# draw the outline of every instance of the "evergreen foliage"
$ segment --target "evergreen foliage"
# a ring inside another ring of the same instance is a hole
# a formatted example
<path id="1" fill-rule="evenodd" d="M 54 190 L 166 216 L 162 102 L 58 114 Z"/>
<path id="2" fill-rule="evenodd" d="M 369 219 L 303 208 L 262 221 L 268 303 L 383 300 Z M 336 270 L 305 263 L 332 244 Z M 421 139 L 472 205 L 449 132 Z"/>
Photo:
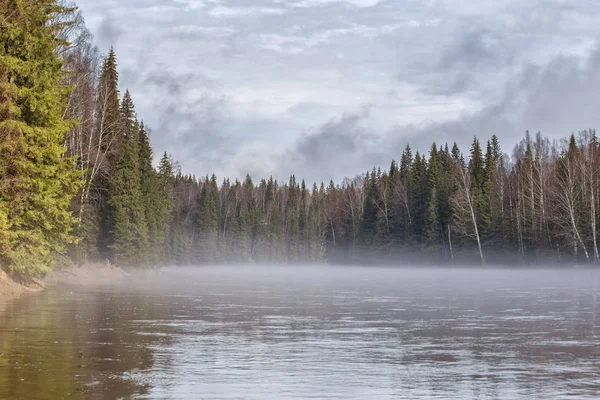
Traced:
<path id="1" fill-rule="evenodd" d="M 122 265 L 135 265 L 147 262 L 148 234 L 148 227 L 145 214 L 143 193 L 141 183 L 142 171 L 140 167 L 140 128 L 137 121 L 133 103 L 130 93 L 126 90 L 121 106 L 121 114 L 123 135 L 115 166 L 115 172 L 111 182 L 109 203 L 114 211 L 114 224 L 111 230 L 113 241 L 110 247 L 114 252 L 114 261 Z"/>
<path id="2" fill-rule="evenodd" d="M 87 179 L 88 193 L 84 202 L 92 203 L 89 209 L 96 212 L 98 223 L 97 251 L 102 257 L 111 258 L 112 254 L 111 244 L 113 244 L 112 229 L 115 222 L 115 211 L 110 204 L 111 192 L 111 180 L 114 173 L 123 137 L 123 127 L 119 97 L 117 63 L 115 50 L 111 49 L 103 64 L 97 90 L 97 103 L 96 107 L 97 119 L 95 128 L 97 132 L 95 153 L 92 166 L 88 166 L 87 172 L 89 175 Z M 88 220 L 81 218 L 83 224 L 88 224 Z"/>
<path id="3" fill-rule="evenodd" d="M 0 70 L 0 267 L 22 276 L 41 275 L 57 264 L 65 255 L 65 245 L 75 241 L 72 232 L 75 221 L 68 209 L 79 185 L 78 173 L 73 169 L 74 160 L 65 156 L 66 150 L 64 143 L 65 134 L 75 125 L 75 121 L 63 120 L 71 88 L 61 84 L 66 75 L 62 68 L 63 63 L 56 51 L 58 47 L 67 44 L 56 34 L 70 22 L 56 24 L 51 22 L 58 13 L 67 17 L 74 11 L 49 0 L 15 0 L 5 3 L 0 12 Z"/>

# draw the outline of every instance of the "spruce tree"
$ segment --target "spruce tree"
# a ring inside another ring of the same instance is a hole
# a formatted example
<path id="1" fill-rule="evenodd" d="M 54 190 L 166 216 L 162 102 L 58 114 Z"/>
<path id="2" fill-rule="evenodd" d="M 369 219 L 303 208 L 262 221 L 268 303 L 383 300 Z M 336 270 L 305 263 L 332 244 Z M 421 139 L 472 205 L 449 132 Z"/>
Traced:
<path id="1" fill-rule="evenodd" d="M 119 81 L 119 75 L 117 69 L 117 63 L 116 54 L 113 48 L 111 48 L 108 55 L 104 61 L 98 85 L 98 125 L 97 129 L 104 132 L 104 137 L 99 148 L 104 152 L 111 150 L 111 143 L 118 142 L 122 131 L 118 83 Z M 110 153 L 107 157 L 112 158 L 114 154 Z"/>
<path id="2" fill-rule="evenodd" d="M 413 156 L 409 145 L 407 145 L 401 157 L 398 177 L 394 186 L 396 190 L 393 191 L 395 206 L 395 213 L 398 217 L 396 223 L 392 225 L 392 230 L 398 241 L 400 246 L 405 245 L 412 235 L 412 207 L 411 203 L 412 195 L 411 171 L 413 162 Z"/>
<path id="3" fill-rule="evenodd" d="M 173 211 L 173 197 L 174 181 L 173 165 L 166 152 L 162 156 L 159 165 L 158 170 L 156 189 L 153 194 L 156 201 L 156 218 L 155 218 L 157 229 L 151 245 L 160 249 L 159 262 L 163 262 L 167 261 L 167 256 L 170 252 L 169 245 L 170 241 L 168 240 L 169 228 L 173 218 L 172 209 Z"/>
<path id="4" fill-rule="evenodd" d="M 137 146 L 140 171 L 140 179 L 141 199 L 144 211 L 144 217 L 147 223 L 148 237 L 147 243 L 149 248 L 141 250 L 147 255 L 147 261 L 154 265 L 160 263 L 164 245 L 164 240 L 159 220 L 162 215 L 160 194 L 157 179 L 156 172 L 152 165 L 153 156 L 147 130 L 145 125 L 142 120 L 138 135 L 138 142 Z"/>
<path id="5" fill-rule="evenodd" d="M 462 154 L 456 142 L 454 142 L 451 152 L 452 158 L 456 163 L 462 159 Z"/>
<path id="6" fill-rule="evenodd" d="M 476 138 L 474 138 L 471 149 L 471 157 L 469 163 L 469 169 L 472 176 L 472 182 L 473 186 L 480 190 L 482 189 L 484 183 L 485 177 L 485 169 L 482 151 L 479 140 Z"/>
<path id="7" fill-rule="evenodd" d="M 240 203 L 238 211 L 238 221 L 241 239 L 241 252 L 243 259 L 249 260 L 257 256 L 253 253 L 255 236 L 259 224 L 256 218 L 257 214 L 257 209 L 254 197 L 254 185 L 252 179 L 248 173 L 241 188 L 242 200 Z"/>
<path id="8" fill-rule="evenodd" d="M 121 108 L 119 98 L 117 62 L 115 50 L 111 48 L 109 54 L 103 63 L 98 84 L 97 114 L 96 127 L 98 144 L 96 160 L 102 173 L 98 173 L 95 177 L 88 175 L 86 184 L 91 188 L 95 189 L 95 203 L 87 207 L 88 213 L 81 217 L 82 223 L 88 231 L 97 233 L 97 238 L 84 236 L 84 242 L 96 242 L 97 251 L 104 258 L 112 258 L 112 252 L 110 248 L 113 242 L 112 232 L 115 216 L 114 211 L 110 204 L 111 188 L 111 180 L 115 173 L 116 162 L 123 135 L 123 127 L 121 115 Z M 100 226 L 96 227 L 94 221 Z M 93 177 L 95 182 L 90 182 Z"/>
<path id="9" fill-rule="evenodd" d="M 423 243 L 425 236 L 425 228 L 427 215 L 427 211 L 429 203 L 429 190 L 427 168 L 427 164 L 426 159 L 417 152 L 414 159 L 413 165 L 411 169 L 411 192 L 412 196 L 411 200 L 411 204 L 413 211 L 413 215 L 412 234 L 417 243 Z"/>
<path id="10" fill-rule="evenodd" d="M 475 206 L 475 210 L 479 232 L 483 240 L 487 239 L 487 235 L 491 224 L 490 213 L 490 200 L 491 184 L 487 173 L 486 162 L 483 155 L 479 140 L 474 138 L 471 149 L 471 157 L 469 163 L 469 171 L 472 177 L 471 184 Z M 491 157 L 491 147 L 488 143 L 489 156 Z"/>
<path id="11" fill-rule="evenodd" d="M 489 140 L 487 144 L 486 154 L 484 158 L 484 172 L 481 190 L 477 205 L 480 230 L 482 235 L 486 241 L 491 240 L 492 218 L 492 178 L 495 172 L 495 165 L 496 161 L 494 157 L 492 144 Z"/>
<path id="12" fill-rule="evenodd" d="M 213 174 L 211 178 L 206 176 L 201 189 L 197 201 L 196 222 L 196 226 L 197 237 L 195 245 L 195 257 L 196 261 L 207 264 L 217 263 L 220 259 L 218 250 L 219 231 L 220 209 L 217 181 L 216 176 Z"/>
<path id="13" fill-rule="evenodd" d="M 121 108 L 121 112 L 123 135 L 117 157 L 114 176 L 111 182 L 110 195 L 110 205 L 114 211 L 114 223 L 111 230 L 113 237 L 113 242 L 110 247 L 113 251 L 114 261 L 120 265 L 140 265 L 147 261 L 145 252 L 147 248 L 148 230 L 144 211 L 143 196 L 141 185 L 139 154 L 139 127 L 130 93 L 126 91 Z"/>
<path id="14" fill-rule="evenodd" d="M 325 251 L 323 238 L 322 225 L 322 200 L 318 190 L 316 181 L 313 186 L 309 211 L 310 236 L 309 249 L 310 261 L 315 262 L 319 262 L 323 260 Z"/>
<path id="15" fill-rule="evenodd" d="M 80 181 L 73 169 L 73 160 L 64 157 L 66 150 L 63 144 L 65 135 L 74 125 L 74 121 L 63 120 L 70 88 L 61 85 L 65 75 L 57 49 L 68 44 L 58 37 L 58 31 L 70 23 L 53 23 L 55 15 L 71 16 L 73 11 L 52 0 L 15 0 L 4 3 L 0 10 L 0 96 L 0 267 L 22 276 L 43 275 L 63 259 L 65 246 L 75 240 L 72 234 L 74 219 L 68 210 L 71 199 L 76 192 Z"/>
<path id="16" fill-rule="evenodd" d="M 299 261 L 307 261 L 310 250 L 310 227 L 308 219 L 309 197 L 309 193 L 306 187 L 306 183 L 302 179 L 300 191 L 300 203 L 298 217 L 299 241 L 300 239 L 299 250 Z"/>
<path id="17" fill-rule="evenodd" d="M 432 190 L 428 207 L 427 211 L 426 226 L 426 233 L 425 231 L 426 239 L 425 245 L 435 250 L 439 249 L 440 241 L 440 231 L 438 209 L 438 201 L 436 188 L 434 187 Z"/>
<path id="18" fill-rule="evenodd" d="M 296 183 L 295 176 L 291 175 L 288 186 L 288 193 L 286 207 L 286 238 L 287 262 L 295 263 L 298 259 L 298 241 L 299 231 L 298 208 L 298 197 L 299 191 Z"/>
<path id="19" fill-rule="evenodd" d="M 283 245 L 282 241 L 283 239 L 281 216 L 281 210 L 277 200 L 277 185 L 272 176 L 267 183 L 265 199 L 268 215 L 268 224 L 267 243 L 268 253 L 267 258 L 272 262 L 281 261 L 279 258 L 279 253 Z"/>
<path id="20" fill-rule="evenodd" d="M 428 178 L 428 191 L 429 201 L 427 211 L 425 233 L 425 244 L 429 247 L 439 247 L 440 235 L 438 204 L 438 199 L 437 192 L 440 185 L 441 169 L 439 155 L 435 141 L 431 147 L 427 172 Z"/>
<path id="21" fill-rule="evenodd" d="M 371 173 L 367 173 L 365 178 L 366 192 L 360 231 L 361 240 L 365 250 L 370 249 L 375 235 L 377 231 L 377 208 L 376 204 L 377 196 L 377 181 L 376 172 L 372 171 Z M 332 181 L 330 186 L 334 187 Z"/>

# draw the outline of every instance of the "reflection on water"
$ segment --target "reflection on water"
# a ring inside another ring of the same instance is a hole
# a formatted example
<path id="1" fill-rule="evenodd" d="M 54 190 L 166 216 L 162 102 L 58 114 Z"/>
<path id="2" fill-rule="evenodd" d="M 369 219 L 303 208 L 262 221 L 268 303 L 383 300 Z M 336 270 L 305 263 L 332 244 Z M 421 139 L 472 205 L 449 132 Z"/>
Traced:
<path id="1" fill-rule="evenodd" d="M 507 398 L 599 398 L 600 390 L 600 323 L 598 319 L 597 272 L 582 270 L 537 271 L 401 270 L 365 268 L 245 268 L 170 269 L 154 278 L 140 278 L 134 283 L 95 287 L 61 287 L 1 305 L 0 324 L 0 399 L 219 399 L 316 398 L 322 399 Z"/>

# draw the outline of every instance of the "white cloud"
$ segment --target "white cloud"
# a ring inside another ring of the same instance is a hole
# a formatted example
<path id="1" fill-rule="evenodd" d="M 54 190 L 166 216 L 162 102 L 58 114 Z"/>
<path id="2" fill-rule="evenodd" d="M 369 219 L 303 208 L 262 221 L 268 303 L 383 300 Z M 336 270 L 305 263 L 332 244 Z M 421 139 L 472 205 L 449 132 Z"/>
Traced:
<path id="1" fill-rule="evenodd" d="M 170 28 L 170 32 L 174 34 L 193 34 L 206 35 L 219 38 L 225 38 L 237 32 L 235 29 L 230 27 L 201 26 L 197 25 L 178 25 Z"/>
<path id="2" fill-rule="evenodd" d="M 381 36 L 391 35 L 395 32 L 402 28 L 415 28 L 423 26 L 434 27 L 439 24 L 440 19 L 432 19 L 423 21 L 409 20 L 404 22 L 392 24 L 386 24 L 375 26 L 353 23 L 345 23 L 345 27 L 333 29 L 324 29 L 305 36 L 297 34 L 300 30 L 298 26 L 293 26 L 290 30 L 291 34 L 277 34 L 271 33 L 257 35 L 257 42 L 260 47 L 277 52 L 295 55 L 314 47 L 330 43 L 337 38 L 348 36 L 354 36 L 369 39 L 375 39 Z"/>
<path id="3" fill-rule="evenodd" d="M 285 14 L 286 10 L 280 8 L 264 7 L 236 7 L 218 6 L 213 8 L 208 12 L 211 16 L 219 18 L 238 17 L 242 17 L 257 14 L 274 15 L 278 15 Z"/>
<path id="4" fill-rule="evenodd" d="M 328 5 L 337 3 L 340 4 L 347 4 L 359 7 L 371 7 L 379 4 L 382 0 L 300 0 L 298 1 L 290 1 L 288 4 L 293 7 L 311 7 Z"/>

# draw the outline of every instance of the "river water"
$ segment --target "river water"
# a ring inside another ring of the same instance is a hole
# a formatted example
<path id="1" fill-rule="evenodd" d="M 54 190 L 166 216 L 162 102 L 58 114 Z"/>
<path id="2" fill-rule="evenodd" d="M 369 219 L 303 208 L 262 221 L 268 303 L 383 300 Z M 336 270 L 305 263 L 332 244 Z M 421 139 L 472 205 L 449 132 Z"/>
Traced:
<path id="1" fill-rule="evenodd" d="M 132 277 L 123 282 L 94 286 L 59 286 L 0 305 L 0 399 L 370 399 L 435 399 L 600 398 L 600 273 L 588 270 L 526 270 L 400 269 L 321 267 L 211 267 L 205 268 L 168 269 L 154 276 Z"/>

